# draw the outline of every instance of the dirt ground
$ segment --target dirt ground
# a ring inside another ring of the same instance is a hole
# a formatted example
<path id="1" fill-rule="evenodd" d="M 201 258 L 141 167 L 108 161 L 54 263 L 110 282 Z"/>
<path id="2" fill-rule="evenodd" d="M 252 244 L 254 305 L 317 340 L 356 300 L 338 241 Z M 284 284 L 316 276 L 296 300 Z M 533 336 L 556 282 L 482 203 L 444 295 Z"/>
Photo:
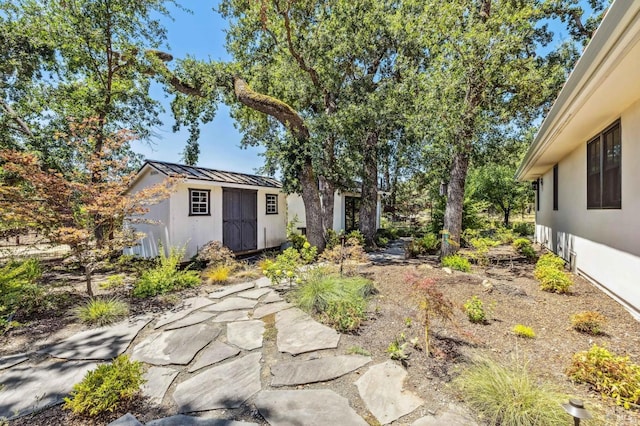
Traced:
<path id="1" fill-rule="evenodd" d="M 619 355 L 628 355 L 634 363 L 640 363 L 640 324 L 624 308 L 586 280 L 575 275 L 571 294 L 559 295 L 541 291 L 532 274 L 534 265 L 521 259 L 507 245 L 492 250 L 488 266 L 473 266 L 471 273 L 447 272 L 441 268 L 435 256 L 393 263 L 363 266 L 360 272 L 374 280 L 378 291 L 369 304 L 369 317 L 357 334 L 343 335 L 337 352 L 344 353 L 355 347 L 368 351 L 377 363 L 389 359 L 388 345 L 403 335 L 407 341 L 418 337 L 418 348 L 407 345 L 408 360 L 406 366 L 409 375 L 405 388 L 415 392 L 426 401 L 425 405 L 398 424 L 408 424 L 429 412 L 436 413 L 450 403 L 463 404 L 462 397 L 452 385 L 452 380 L 471 360 L 481 357 L 489 357 L 502 362 L 528 363 L 529 370 L 540 382 L 551 383 L 563 394 L 585 400 L 587 407 L 599 416 L 599 424 L 616 425 L 640 425 L 640 412 L 620 409 L 590 390 L 587 385 L 571 383 L 565 374 L 574 353 L 587 350 L 595 343 Z M 59 308 L 34 320 L 26 327 L 12 330 L 0 337 L 0 355 L 29 350 L 35 341 L 48 337 L 69 335 L 82 328 L 70 315 L 59 315 L 65 311 Z M 431 330 L 433 356 L 428 358 L 423 350 L 423 329 L 415 290 L 406 279 L 410 275 L 434 279 L 438 287 L 455 306 L 453 322 L 435 321 Z M 58 406 L 11 423 L 17 425 L 78 425 L 91 424 L 85 419 L 74 418 Z M 602 336 L 591 336 L 572 330 L 569 318 L 572 314 L 587 310 L 601 312 L 607 319 Z M 367 410 L 357 395 L 352 374 L 328 383 L 305 386 L 305 388 L 331 388 L 349 399 L 357 412 L 366 414 Z M 474 295 L 479 297 L 490 310 L 486 324 L 471 324 L 462 310 L 462 304 Z M 134 404 L 102 419 L 97 419 L 93 424 L 105 424 L 128 411 L 143 418 L 150 418 L 163 412 L 162 407 L 151 407 L 137 400 Z M 159 312 L 170 307 L 178 298 L 170 297 L 135 302 L 131 312 Z M 67 279 L 61 289 L 70 293 L 65 309 L 70 309 L 82 299 L 82 283 Z M 534 339 L 520 339 L 510 331 L 516 323 L 531 326 L 537 335 Z M 214 287 L 206 285 L 186 292 L 179 297 L 208 293 Z M 244 413 L 237 413 L 237 418 L 248 420 L 256 414 L 248 406 Z"/>

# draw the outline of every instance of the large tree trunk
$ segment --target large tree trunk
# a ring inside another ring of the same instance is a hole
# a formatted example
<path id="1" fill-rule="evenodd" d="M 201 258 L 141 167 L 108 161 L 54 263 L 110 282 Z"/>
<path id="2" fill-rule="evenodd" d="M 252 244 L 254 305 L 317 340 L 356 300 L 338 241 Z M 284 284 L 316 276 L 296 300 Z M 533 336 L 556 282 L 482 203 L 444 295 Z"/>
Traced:
<path id="1" fill-rule="evenodd" d="M 377 199 L 378 191 L 377 184 L 378 174 L 377 151 L 378 133 L 372 132 L 367 137 L 364 143 L 361 196 L 360 215 L 359 229 L 365 239 L 365 244 L 370 247 L 375 246 L 375 236 L 377 229 Z"/>
<path id="2" fill-rule="evenodd" d="M 320 193 L 318 186 L 318 182 L 314 173 L 310 158 L 308 159 L 303 166 L 300 172 L 299 177 L 302 190 L 302 198 L 305 206 L 306 234 L 308 240 L 311 245 L 318 247 L 318 251 L 323 251 L 326 245 L 324 237 L 322 215 L 322 207 Z"/>
<path id="3" fill-rule="evenodd" d="M 505 228 L 508 228 L 509 226 L 509 221 L 511 208 L 505 208 L 504 210 L 503 208 L 504 218 L 504 224 Z"/>
<path id="4" fill-rule="evenodd" d="M 464 200 L 465 187 L 469 161 L 469 157 L 467 153 L 457 151 L 454 155 L 450 175 L 450 179 L 447 191 L 447 199 L 444 218 L 444 226 L 442 240 L 442 257 L 454 254 L 460 248 L 460 237 L 462 229 L 462 219 Z"/>
<path id="5" fill-rule="evenodd" d="M 330 180 L 323 176 L 318 176 L 319 186 L 319 191 L 321 199 L 321 211 L 322 219 L 323 237 L 326 237 L 327 232 L 329 229 L 333 229 L 335 190 L 335 185 Z"/>

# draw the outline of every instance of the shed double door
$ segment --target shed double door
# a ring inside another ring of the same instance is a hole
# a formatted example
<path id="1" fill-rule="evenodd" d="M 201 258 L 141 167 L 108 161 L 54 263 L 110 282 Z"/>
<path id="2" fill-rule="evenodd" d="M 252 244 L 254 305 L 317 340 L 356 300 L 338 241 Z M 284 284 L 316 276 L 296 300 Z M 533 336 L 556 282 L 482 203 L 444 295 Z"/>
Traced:
<path id="1" fill-rule="evenodd" d="M 243 252 L 257 249 L 257 191 L 253 190 L 247 190 L 223 188 L 223 245 L 235 252 Z"/>

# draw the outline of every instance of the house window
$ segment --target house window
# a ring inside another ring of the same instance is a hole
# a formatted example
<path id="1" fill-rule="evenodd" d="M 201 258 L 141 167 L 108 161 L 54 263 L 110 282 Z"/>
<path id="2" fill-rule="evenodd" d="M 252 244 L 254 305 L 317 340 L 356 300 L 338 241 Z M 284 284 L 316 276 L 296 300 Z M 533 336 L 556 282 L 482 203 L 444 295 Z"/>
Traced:
<path id="1" fill-rule="evenodd" d="M 553 169 L 553 210 L 558 210 L 558 165 L 556 164 Z"/>
<path id="2" fill-rule="evenodd" d="M 277 194 L 266 194 L 266 214 L 278 214 L 278 198 Z"/>
<path id="3" fill-rule="evenodd" d="M 587 144 L 587 209 L 621 209 L 621 133 L 620 122 L 618 121 L 606 129 Z"/>
<path id="4" fill-rule="evenodd" d="M 536 211 L 539 211 L 540 209 L 540 192 L 541 180 L 539 177 L 536 181 L 536 187 L 535 185 L 536 195 Z"/>
<path id="5" fill-rule="evenodd" d="M 201 215 L 210 215 L 210 190 L 196 189 L 189 189 L 189 198 L 190 202 L 189 213 L 190 216 Z"/>
<path id="6" fill-rule="evenodd" d="M 348 232 L 359 229 L 359 218 L 361 201 L 360 197 L 353 197 L 345 196 L 345 231 Z"/>

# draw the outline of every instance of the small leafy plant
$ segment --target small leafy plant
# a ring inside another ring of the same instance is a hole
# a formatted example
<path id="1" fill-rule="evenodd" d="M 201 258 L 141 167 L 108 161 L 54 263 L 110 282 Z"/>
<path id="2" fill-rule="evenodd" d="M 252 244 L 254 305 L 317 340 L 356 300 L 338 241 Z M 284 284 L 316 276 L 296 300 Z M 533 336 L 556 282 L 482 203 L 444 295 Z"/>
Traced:
<path id="1" fill-rule="evenodd" d="M 179 266 L 184 254 L 184 249 L 179 250 L 172 247 L 168 256 L 164 254 L 164 250 L 160 250 L 161 255 L 156 266 L 142 273 L 133 290 L 133 295 L 137 297 L 149 297 L 185 288 L 197 286 L 201 283 L 200 277 L 198 271 L 184 270 L 178 270 Z"/>
<path id="2" fill-rule="evenodd" d="M 125 284 L 125 276 L 122 274 L 118 274 L 114 275 L 108 276 L 105 282 L 100 284 L 99 287 L 106 290 L 121 287 Z"/>
<path id="3" fill-rule="evenodd" d="M 602 327 L 606 321 L 606 317 L 598 312 L 592 311 L 585 311 L 572 315 L 570 318 L 573 328 L 577 331 L 593 335 L 598 335 L 602 333 Z"/>
<path id="4" fill-rule="evenodd" d="M 115 298 L 105 299 L 91 298 L 85 305 L 81 306 L 76 309 L 76 315 L 81 321 L 91 325 L 96 325 L 101 326 L 113 323 L 127 316 L 129 312 L 129 306 L 124 302 Z"/>
<path id="5" fill-rule="evenodd" d="M 570 288 L 573 283 L 569 275 L 563 271 L 565 261 L 561 258 L 551 253 L 546 253 L 540 257 L 534 270 L 534 275 L 539 282 L 541 290 L 550 292 L 561 293 L 570 293 Z"/>
<path id="6" fill-rule="evenodd" d="M 622 405 L 626 410 L 640 405 L 640 366 L 631 362 L 628 356 L 618 356 L 595 344 L 589 350 L 574 354 L 571 364 L 567 371 L 567 375 L 573 380 L 579 383 L 586 383 L 603 396 L 613 398 L 617 405 Z"/>
<path id="7" fill-rule="evenodd" d="M 388 353 L 391 359 L 400 361 L 404 364 L 408 360 L 409 356 L 405 351 L 407 346 L 408 342 L 406 342 L 404 336 L 399 337 L 401 338 L 397 338 L 392 342 L 390 343 L 387 349 L 387 353 Z"/>
<path id="8" fill-rule="evenodd" d="M 451 255 L 449 256 L 443 257 L 441 262 L 443 267 L 448 267 L 452 269 L 464 272 L 469 272 L 471 269 L 471 265 L 468 259 L 462 256 L 458 255 Z"/>
<path id="9" fill-rule="evenodd" d="M 519 238 L 514 241 L 512 245 L 515 250 L 519 253 L 524 256 L 528 259 L 535 259 L 536 253 L 531 242 L 528 238 Z"/>
<path id="10" fill-rule="evenodd" d="M 473 297 L 465 302 L 463 306 L 464 310 L 467 315 L 470 322 L 475 323 L 484 323 L 486 320 L 486 314 L 483 303 L 478 297 L 474 295 Z"/>
<path id="11" fill-rule="evenodd" d="M 120 355 L 109 364 L 104 364 L 87 373 L 81 382 L 74 386 L 70 396 L 64 398 L 65 403 L 63 408 L 71 410 L 77 414 L 95 416 L 107 411 L 112 412 L 117 409 L 119 405 L 135 396 L 144 382 L 142 362 L 130 361 L 127 355 Z"/>
<path id="12" fill-rule="evenodd" d="M 17 323 L 12 319 L 17 312 L 25 315 L 29 315 L 41 308 L 44 298 L 44 292 L 40 286 L 36 282 L 42 276 L 42 272 L 39 262 L 33 258 L 22 262 L 11 261 L 0 268 L 0 331 Z"/>
<path id="13" fill-rule="evenodd" d="M 364 356 L 370 356 L 371 354 L 370 352 L 363 348 L 359 346 L 352 346 L 347 350 L 347 354 L 352 354 Z"/>
<path id="14" fill-rule="evenodd" d="M 512 330 L 515 335 L 519 337 L 531 339 L 535 338 L 535 333 L 533 329 L 531 327 L 520 324 L 518 324 L 514 326 Z"/>
<path id="15" fill-rule="evenodd" d="M 533 223 L 529 222 L 516 222 L 518 223 L 514 223 L 512 228 L 513 232 L 520 236 L 524 237 L 533 235 L 535 231 L 535 226 Z"/>
<path id="16" fill-rule="evenodd" d="M 415 238 L 411 241 L 407 247 L 407 253 L 409 257 L 415 257 L 420 255 L 429 254 L 434 254 L 438 249 L 440 245 L 440 241 L 437 235 L 433 233 L 426 233 L 423 237 L 419 238 Z"/>

